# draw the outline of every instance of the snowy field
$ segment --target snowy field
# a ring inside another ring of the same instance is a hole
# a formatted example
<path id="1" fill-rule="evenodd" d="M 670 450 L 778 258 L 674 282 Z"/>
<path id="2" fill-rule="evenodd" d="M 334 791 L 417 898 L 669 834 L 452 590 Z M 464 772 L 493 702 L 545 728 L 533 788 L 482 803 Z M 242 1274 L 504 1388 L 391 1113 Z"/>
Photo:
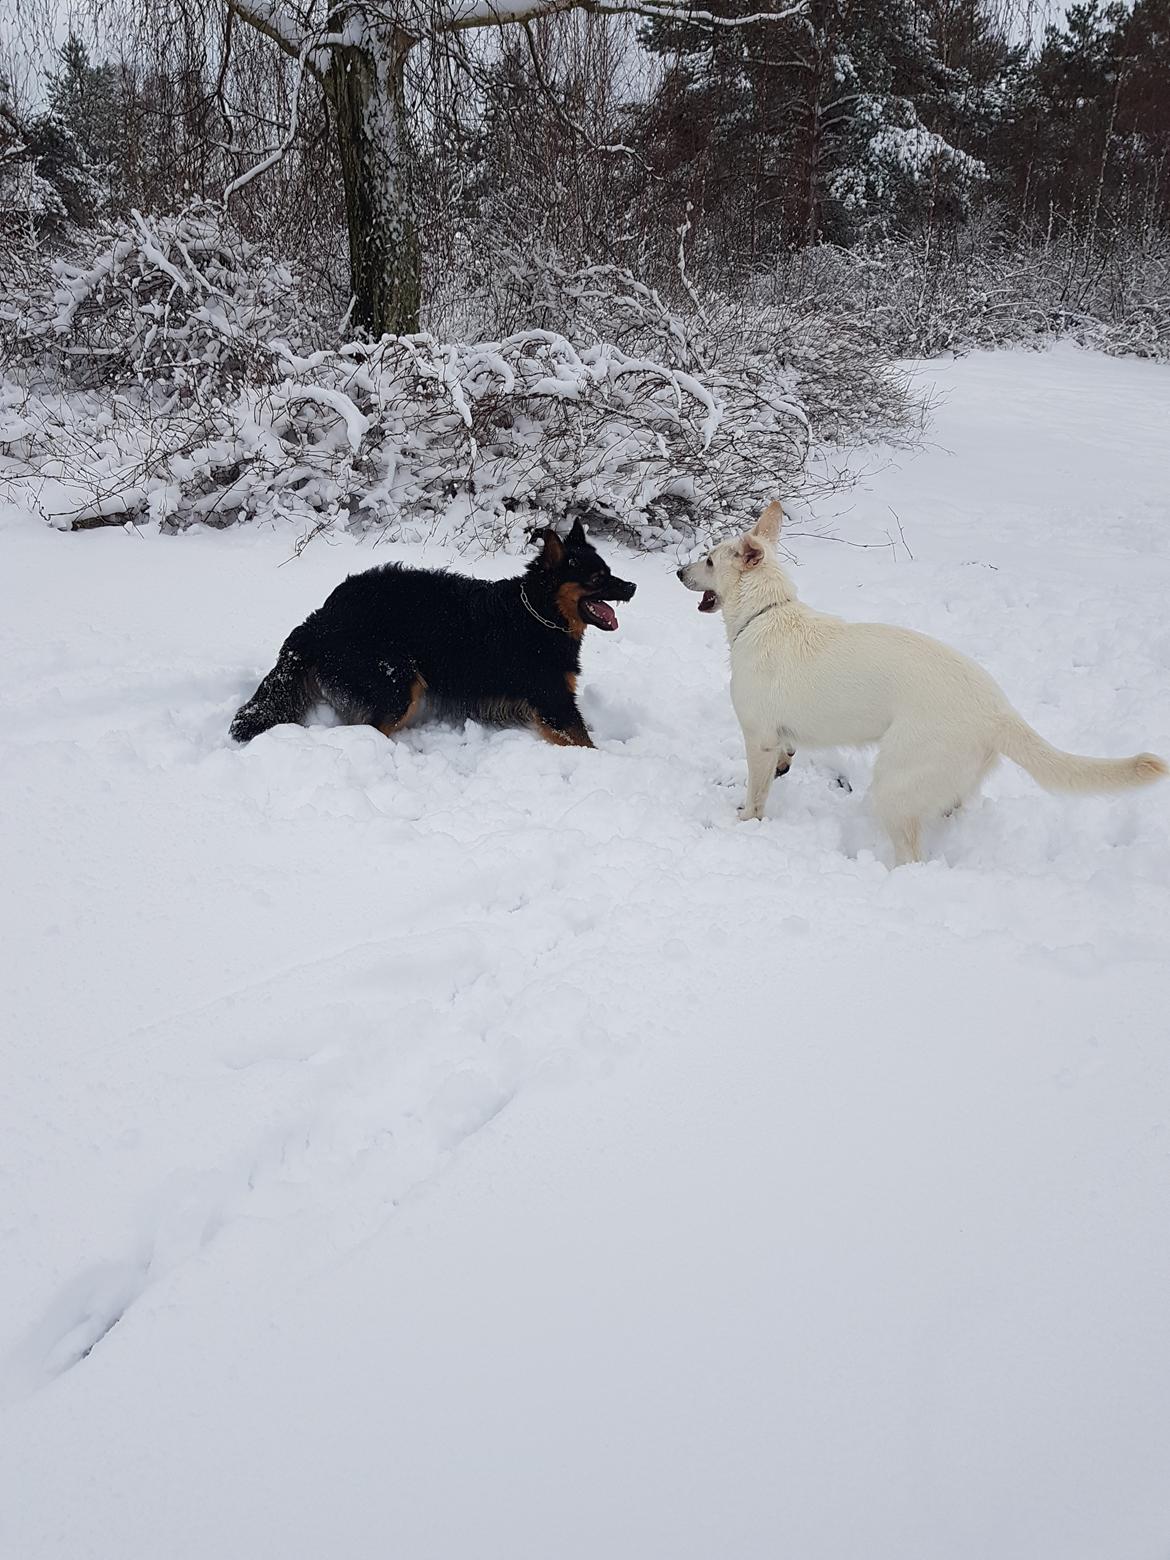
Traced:
<path id="1" fill-rule="evenodd" d="M 923 866 L 894 871 L 864 799 L 865 755 L 847 756 L 852 795 L 805 758 L 774 788 L 765 823 L 735 824 L 744 771 L 719 620 L 700 616 L 666 555 L 619 562 L 639 586 L 615 636 L 588 635 L 582 703 L 601 750 L 551 749 L 522 732 L 422 727 L 390 742 L 371 729 L 279 728 L 237 751 L 226 726 L 289 630 L 348 572 L 392 556 L 451 562 L 441 551 L 318 541 L 292 562 L 292 533 L 61 534 L 0 505 L 4 922 L 0 1102 L 0 1556 L 7 1560 L 1165 1560 L 1170 1542 L 1170 786 L 1114 799 L 1051 798 L 1006 764 Z M 977 657 L 1049 740 L 1092 754 L 1170 753 L 1170 370 L 1059 349 L 926 365 L 945 398 L 926 448 L 810 518 L 840 539 L 793 538 L 801 593 L 816 607 L 916 626 Z"/>

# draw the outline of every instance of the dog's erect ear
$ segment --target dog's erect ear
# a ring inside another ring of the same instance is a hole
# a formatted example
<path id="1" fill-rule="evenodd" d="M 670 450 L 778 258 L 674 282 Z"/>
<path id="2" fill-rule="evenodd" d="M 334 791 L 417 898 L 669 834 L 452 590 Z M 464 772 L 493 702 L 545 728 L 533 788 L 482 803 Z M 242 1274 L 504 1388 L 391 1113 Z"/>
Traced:
<path id="1" fill-rule="evenodd" d="M 587 535 L 579 515 L 569 533 L 567 540 L 571 543 L 583 543 L 587 541 Z"/>
<path id="2" fill-rule="evenodd" d="M 559 566 L 565 555 L 564 544 L 556 532 L 550 529 L 542 529 L 534 534 L 533 540 L 542 543 L 542 550 L 536 562 L 544 568 L 553 569 Z"/>
<path id="3" fill-rule="evenodd" d="M 753 529 L 753 534 L 773 544 L 778 538 L 783 521 L 783 511 L 779 500 L 774 500 L 766 506 L 760 515 Z"/>
<path id="4" fill-rule="evenodd" d="M 742 567 L 748 569 L 758 566 L 763 560 L 765 555 L 763 546 L 756 536 L 749 534 L 743 538 L 740 547 L 740 556 Z"/>

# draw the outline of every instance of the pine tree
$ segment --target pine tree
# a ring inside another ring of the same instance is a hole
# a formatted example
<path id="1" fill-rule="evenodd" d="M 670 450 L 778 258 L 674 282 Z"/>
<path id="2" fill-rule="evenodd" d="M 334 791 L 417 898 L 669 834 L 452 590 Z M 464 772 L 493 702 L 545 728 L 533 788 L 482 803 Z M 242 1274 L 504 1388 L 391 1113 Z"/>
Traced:
<path id="1" fill-rule="evenodd" d="M 987 174 L 981 156 L 963 146 L 964 137 L 983 114 L 1012 55 L 982 22 L 968 21 L 969 40 L 960 40 L 957 27 L 932 26 L 932 13 L 916 0 L 812 0 L 805 14 L 782 28 L 762 24 L 710 34 L 657 22 L 646 30 L 646 46 L 668 59 L 663 83 L 648 111 L 646 131 L 663 172 L 683 191 L 698 188 L 708 225 L 752 257 L 769 244 L 804 244 L 823 239 L 847 243 L 864 235 L 902 230 L 930 214 L 961 214 Z M 945 41 L 954 59 L 943 60 L 940 44 Z"/>
<path id="2" fill-rule="evenodd" d="M 1130 219 L 1164 223 L 1170 213 L 1170 3 L 1166 0 L 1139 0 L 1132 10 L 1089 0 L 1071 8 L 1061 26 L 1050 26 L 1038 54 L 1021 73 L 1010 127 L 999 150 L 999 161 L 1014 186 L 1014 197 L 1024 220 L 1048 221 L 1054 214 L 1087 231 Z"/>
<path id="3" fill-rule="evenodd" d="M 41 118 L 42 133 L 55 150 L 50 154 L 66 162 L 75 148 L 78 178 L 89 185 L 91 204 L 98 210 L 121 209 L 125 204 L 128 143 L 126 132 L 128 83 L 119 67 L 107 62 L 95 65 L 84 42 L 73 32 L 58 52 L 58 67 L 47 78 L 48 113 Z"/>

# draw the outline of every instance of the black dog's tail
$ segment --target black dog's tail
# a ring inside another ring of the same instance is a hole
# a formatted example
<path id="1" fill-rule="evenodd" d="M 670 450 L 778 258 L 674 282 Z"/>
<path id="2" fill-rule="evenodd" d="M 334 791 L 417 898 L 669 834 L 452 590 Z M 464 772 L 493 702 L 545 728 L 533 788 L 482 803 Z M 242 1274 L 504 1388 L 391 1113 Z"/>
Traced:
<path id="1" fill-rule="evenodd" d="M 237 712 L 231 724 L 230 735 L 236 742 L 245 743 L 277 724 L 302 722 L 313 700 L 306 668 L 300 655 L 286 643 L 280 653 L 275 667 L 266 675 L 253 695 Z"/>

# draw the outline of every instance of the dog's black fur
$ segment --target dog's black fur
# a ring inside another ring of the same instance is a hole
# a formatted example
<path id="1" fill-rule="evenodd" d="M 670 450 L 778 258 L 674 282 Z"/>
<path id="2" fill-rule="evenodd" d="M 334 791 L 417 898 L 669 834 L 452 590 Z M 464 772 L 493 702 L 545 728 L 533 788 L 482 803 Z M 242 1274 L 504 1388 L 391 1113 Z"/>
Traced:
<path id="1" fill-rule="evenodd" d="M 566 539 L 549 530 L 538 533 L 542 550 L 521 575 L 495 582 L 389 564 L 348 577 L 284 642 L 276 665 L 232 720 L 231 737 L 243 743 L 278 723 L 301 722 L 316 703 L 325 702 L 347 722 L 373 724 L 389 736 L 413 720 L 424 706 L 450 717 L 532 725 L 547 741 L 560 745 L 593 746 L 575 699 L 582 636 L 588 623 L 611 632 L 618 624 L 608 601 L 629 601 L 636 586 L 613 575 L 577 521 Z"/>

